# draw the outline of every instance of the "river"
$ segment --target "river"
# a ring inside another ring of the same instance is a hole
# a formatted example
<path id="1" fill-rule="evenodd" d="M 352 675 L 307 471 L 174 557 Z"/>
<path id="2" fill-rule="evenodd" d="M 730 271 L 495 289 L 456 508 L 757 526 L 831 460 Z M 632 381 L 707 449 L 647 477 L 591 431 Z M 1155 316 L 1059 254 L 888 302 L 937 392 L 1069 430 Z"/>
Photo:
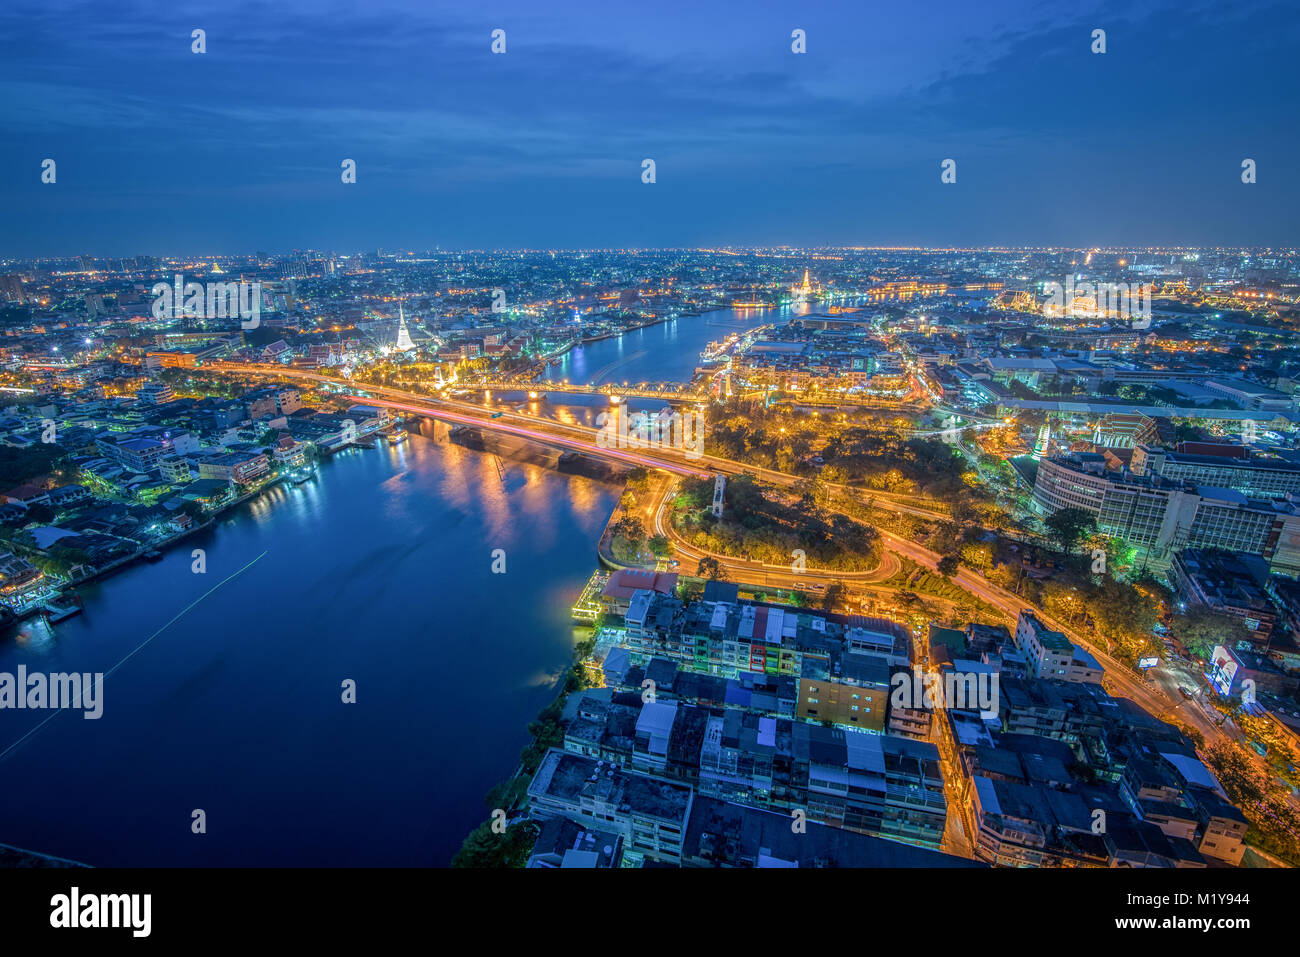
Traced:
<path id="1" fill-rule="evenodd" d="M 447 863 L 467 832 L 488 814 L 483 795 L 513 770 L 531 719 L 554 697 L 558 675 L 570 664 L 575 635 L 568 610 L 595 565 L 595 543 L 619 493 L 613 485 L 507 461 L 504 488 L 490 457 L 448 443 L 416 435 L 401 447 L 347 452 L 321 465 L 315 480 L 276 489 L 226 515 L 217 527 L 173 549 L 157 565 L 139 564 L 82 590 L 85 612 L 48 630 L 38 622 L 0 650 L 0 671 L 104 672 L 154 636 L 104 682 L 102 718 L 92 720 L 64 711 L 0 762 L 0 842 L 99 865 L 422 865 Z M 0 750 L 9 746 L 50 713 L 6 710 L 0 712 Z M 207 834 L 191 833 L 192 811 L 205 811 Z M 505 549 L 505 574 L 492 573 L 492 549 Z M 194 548 L 206 551 L 206 574 L 192 572 Z M 342 682 L 356 681 L 356 704 L 342 703 Z"/>
<path id="2" fill-rule="evenodd" d="M 468 831 L 489 815 L 483 795 L 514 770 L 532 718 L 556 695 L 558 678 L 571 661 L 575 637 L 568 610 L 596 564 L 595 544 L 618 496 L 618 486 L 506 461 L 504 487 L 491 457 L 445 442 L 446 428 L 426 429 L 401 446 L 346 452 L 321 465 L 314 480 L 277 488 L 223 516 L 214 528 L 173 548 L 156 564 L 138 564 L 81 590 L 85 612 L 52 628 L 33 622 L 0 647 L 0 672 L 105 672 L 102 718 L 88 721 L 75 711 L 60 712 L 0 761 L 0 842 L 102 866 L 246 865 L 359 866 L 446 864 Z M 582 347 L 565 357 L 556 378 L 688 381 L 707 342 L 773 320 L 777 312 L 724 312 L 674 321 Z M 0 709 L 0 752 L 31 731 L 53 712 Z M 571 411 L 585 419 L 603 399 L 576 397 Z M 492 549 L 505 550 L 506 572 L 492 573 Z M 193 811 L 205 812 L 206 834 L 192 833 Z M 341 701 L 345 680 L 356 682 L 356 703 Z M 206 572 L 194 573 L 193 549 L 205 550 Z"/>
<path id="3" fill-rule="evenodd" d="M 807 306 L 779 309 L 718 310 L 698 316 L 678 318 L 628 333 L 579 346 L 567 353 L 548 369 L 547 378 L 586 384 L 657 382 L 689 382 L 700 363 L 700 354 L 710 342 L 723 340 L 732 333 L 746 331 L 765 324 L 783 321 L 809 310 Z"/>

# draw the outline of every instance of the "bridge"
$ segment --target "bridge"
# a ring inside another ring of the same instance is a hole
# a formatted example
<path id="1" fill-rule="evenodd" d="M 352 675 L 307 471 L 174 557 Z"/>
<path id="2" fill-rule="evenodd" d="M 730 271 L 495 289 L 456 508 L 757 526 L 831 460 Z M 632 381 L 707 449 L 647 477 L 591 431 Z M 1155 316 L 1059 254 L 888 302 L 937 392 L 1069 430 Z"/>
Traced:
<path id="1" fill-rule="evenodd" d="M 684 451 L 662 448 L 639 450 L 603 446 L 599 438 L 601 430 L 583 425 L 562 423 L 516 413 L 496 411 L 472 403 L 430 396 L 368 383 L 356 383 L 289 367 L 237 363 L 215 362 L 203 367 L 211 370 L 284 380 L 312 382 L 340 389 L 341 397 L 358 403 L 389 408 L 442 421 L 520 437 L 562 449 L 574 451 L 628 464 L 697 477 L 711 477 L 714 473 L 699 465 Z"/>
<path id="2" fill-rule="evenodd" d="M 456 382 L 452 388 L 474 391 L 514 391 L 527 392 L 532 398 L 548 392 L 571 394 L 599 395 L 624 398 L 654 398 L 672 401 L 699 401 L 707 396 L 702 389 L 687 389 L 675 387 L 657 386 L 652 383 L 640 383 L 633 385 L 602 384 L 574 384 L 565 382 L 499 379 L 476 379 L 472 381 Z"/>
<path id="3" fill-rule="evenodd" d="M 612 460 L 697 477 L 711 477 L 718 472 L 729 475 L 747 474 L 773 485 L 790 488 L 801 481 L 797 476 L 712 455 L 694 456 L 682 450 L 664 447 L 633 450 L 601 447 L 597 437 L 601 430 L 576 423 L 568 424 L 511 411 L 495 410 L 471 403 L 364 383 L 354 383 L 290 367 L 255 364 L 213 362 L 203 368 L 271 379 L 310 381 L 352 392 L 345 397 L 364 404 L 379 405 L 448 422 L 500 432 Z M 944 517 L 944 511 L 916 504 L 916 497 L 873 490 L 870 494 L 876 507 L 931 520 Z M 829 486 L 853 492 L 848 486 Z"/>

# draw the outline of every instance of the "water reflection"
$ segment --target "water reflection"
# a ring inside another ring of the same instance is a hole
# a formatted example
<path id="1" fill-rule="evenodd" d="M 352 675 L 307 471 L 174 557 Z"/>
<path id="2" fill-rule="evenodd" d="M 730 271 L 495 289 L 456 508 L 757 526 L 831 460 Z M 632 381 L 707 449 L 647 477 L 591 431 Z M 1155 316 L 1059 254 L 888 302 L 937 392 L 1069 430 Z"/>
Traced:
<path id="1" fill-rule="evenodd" d="M 142 563 L 82 590 L 85 612 L 53 627 L 30 621 L 0 649 L 0 670 L 105 671 L 152 634 L 159 635 L 107 680 L 102 720 L 54 720 L 0 763 L 0 777 L 24 785 L 5 789 L 0 841 L 102 866 L 443 865 L 483 814 L 483 795 L 514 768 L 531 719 L 554 695 L 554 682 L 571 661 L 573 633 L 568 610 L 596 565 L 595 543 L 617 497 L 618 487 L 503 458 L 504 484 L 492 457 L 446 441 L 446 429 L 422 421 L 407 443 L 342 454 L 319 465 L 317 476 L 299 485 L 282 485 L 237 508 L 215 528 L 188 539 L 155 564 Z M 185 820 L 199 797 L 223 820 L 222 840 L 198 844 L 175 840 L 177 813 Z M 31 729 L 31 714 L 0 711 L 0 750 Z M 357 681 L 358 705 L 345 708 L 338 697 L 343 678 Z M 207 574 L 192 574 L 189 553 L 196 546 L 207 550 Z M 507 548 L 507 574 L 492 575 L 490 550 Z M 264 552 L 254 571 L 221 584 L 231 573 Z"/>

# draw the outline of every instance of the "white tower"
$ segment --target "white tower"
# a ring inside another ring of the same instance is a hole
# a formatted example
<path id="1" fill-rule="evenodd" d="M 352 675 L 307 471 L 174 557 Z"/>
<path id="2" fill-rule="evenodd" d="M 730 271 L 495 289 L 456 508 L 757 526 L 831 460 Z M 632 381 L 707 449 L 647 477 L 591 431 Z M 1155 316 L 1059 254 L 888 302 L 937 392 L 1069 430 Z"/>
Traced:
<path id="1" fill-rule="evenodd" d="M 399 301 L 399 327 L 396 345 L 397 350 L 402 351 L 408 351 L 416 347 L 410 336 L 408 328 L 405 319 L 402 305 Z"/>

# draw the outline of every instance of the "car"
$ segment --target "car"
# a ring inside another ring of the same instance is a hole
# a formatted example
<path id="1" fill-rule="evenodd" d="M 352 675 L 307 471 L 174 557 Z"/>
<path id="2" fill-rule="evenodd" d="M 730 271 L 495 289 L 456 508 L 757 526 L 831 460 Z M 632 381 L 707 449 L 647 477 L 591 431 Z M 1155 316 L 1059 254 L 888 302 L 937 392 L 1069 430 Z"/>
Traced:
<path id="1" fill-rule="evenodd" d="M 1185 688 L 1179 685 L 1178 690 L 1182 697 L 1188 700 L 1190 700 L 1195 696 L 1191 693 Z"/>

